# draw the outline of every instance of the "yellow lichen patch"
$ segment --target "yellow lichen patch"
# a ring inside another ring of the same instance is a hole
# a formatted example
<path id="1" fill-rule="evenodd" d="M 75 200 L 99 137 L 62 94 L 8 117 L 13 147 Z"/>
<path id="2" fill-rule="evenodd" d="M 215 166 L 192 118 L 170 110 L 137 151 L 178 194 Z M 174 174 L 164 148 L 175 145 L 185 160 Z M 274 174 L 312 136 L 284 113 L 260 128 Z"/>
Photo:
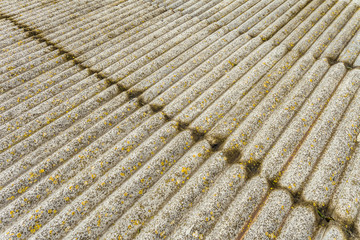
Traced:
<path id="1" fill-rule="evenodd" d="M 187 170 L 184 166 L 181 171 L 183 173 L 187 174 Z"/>

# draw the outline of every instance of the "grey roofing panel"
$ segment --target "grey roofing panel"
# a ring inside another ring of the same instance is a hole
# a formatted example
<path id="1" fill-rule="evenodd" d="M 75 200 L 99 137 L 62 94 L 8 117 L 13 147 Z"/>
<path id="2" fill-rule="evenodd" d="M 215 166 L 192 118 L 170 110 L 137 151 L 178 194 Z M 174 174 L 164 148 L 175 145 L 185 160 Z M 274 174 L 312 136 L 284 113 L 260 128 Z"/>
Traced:
<path id="1" fill-rule="evenodd" d="M 292 159 L 291 159 L 279 180 L 279 184 L 293 192 L 297 192 L 301 189 L 311 173 L 318 159 L 322 153 L 324 148 L 329 141 L 331 136 L 342 116 L 360 83 L 356 78 L 352 78 L 348 73 L 337 87 L 335 92 L 327 99 L 329 100 L 324 109 L 320 110 L 320 115 L 311 127 L 311 131 L 304 141 L 303 141 L 301 146 L 295 153 Z M 334 74 L 340 81 L 345 74 L 345 68 L 342 63 L 333 66 L 333 71 L 329 74 Z"/>
<path id="2" fill-rule="evenodd" d="M 346 238 L 346 237 L 343 231 L 340 226 L 335 225 L 331 225 L 326 229 L 324 234 L 321 237 L 321 239 L 327 240 L 334 239 L 345 240 Z"/>
<path id="3" fill-rule="evenodd" d="M 251 222 L 251 226 L 245 231 L 241 232 L 239 237 L 242 239 L 270 239 L 275 237 L 282 223 L 290 210 L 293 203 L 290 195 L 288 191 L 284 190 L 275 190 L 270 192 L 262 206 L 259 212 L 255 213 Z"/>
<path id="4" fill-rule="evenodd" d="M 168 204 L 164 205 L 160 211 L 154 215 L 152 220 L 141 230 L 137 238 L 140 239 L 152 239 L 157 237 L 155 236 L 170 235 L 176 226 L 175 223 L 179 222 L 184 214 L 186 214 L 190 210 L 192 206 L 203 199 L 205 194 L 209 192 L 211 186 L 216 182 L 220 181 L 221 173 L 228 169 L 227 158 L 220 152 L 212 155 L 184 186 L 172 197 Z M 188 170 L 183 168 L 183 174 L 185 174 Z M 178 182 L 184 184 L 185 182 Z"/>
<path id="5" fill-rule="evenodd" d="M 245 185 L 237 195 L 235 199 L 221 217 L 207 237 L 210 239 L 232 239 L 236 237 L 239 232 L 246 228 L 246 224 L 251 220 L 252 214 L 260 204 L 268 193 L 269 187 L 266 179 L 262 178 L 258 176 L 255 176 L 247 181 Z"/>
<path id="6" fill-rule="evenodd" d="M 360 83 L 359 57 L 360 2 L 353 0 L 213 0 L 104 0 L 13 1 L 5 0 L 0 3 L 0 239 L 286 239 L 359 239 L 360 225 L 359 141 Z"/>
<path id="7" fill-rule="evenodd" d="M 360 31 L 358 30 L 359 31 L 355 34 L 354 35 L 350 42 L 339 56 L 338 60 L 344 62 L 351 64 L 353 64 L 360 52 Z"/>
<path id="8" fill-rule="evenodd" d="M 337 190 L 334 194 L 330 207 L 333 211 L 334 218 L 339 219 L 345 223 L 350 224 L 355 221 L 359 211 L 358 206 L 358 202 L 360 198 L 360 193 L 358 181 L 359 181 L 359 175 L 360 171 L 358 166 L 360 162 L 358 159 L 360 158 L 359 151 L 360 148 L 356 148 L 356 152 L 352 155 L 353 160 L 348 164 L 344 173 L 344 176 L 338 186 Z"/>
<path id="9" fill-rule="evenodd" d="M 316 220 L 316 216 L 312 207 L 300 206 L 295 206 L 291 211 L 284 225 L 281 230 L 281 232 L 277 239 L 310 239 L 313 234 L 315 228 L 314 227 Z"/>

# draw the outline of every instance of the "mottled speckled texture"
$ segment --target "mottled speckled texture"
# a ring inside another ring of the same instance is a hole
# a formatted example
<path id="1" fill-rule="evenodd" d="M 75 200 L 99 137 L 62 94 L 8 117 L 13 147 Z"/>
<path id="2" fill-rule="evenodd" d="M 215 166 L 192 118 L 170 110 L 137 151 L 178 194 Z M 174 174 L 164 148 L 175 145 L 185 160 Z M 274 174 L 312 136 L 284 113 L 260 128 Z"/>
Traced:
<path id="1" fill-rule="evenodd" d="M 343 239 L 354 240 L 360 238 L 360 164 L 360 68 L 360 2 L 355 0 L 77 0 L 38 1 L 2 0 L 0 4 L 0 239 L 29 239 L 33 240 L 78 239 L 133 239 L 244 240 L 261 239 L 304 240 Z"/>

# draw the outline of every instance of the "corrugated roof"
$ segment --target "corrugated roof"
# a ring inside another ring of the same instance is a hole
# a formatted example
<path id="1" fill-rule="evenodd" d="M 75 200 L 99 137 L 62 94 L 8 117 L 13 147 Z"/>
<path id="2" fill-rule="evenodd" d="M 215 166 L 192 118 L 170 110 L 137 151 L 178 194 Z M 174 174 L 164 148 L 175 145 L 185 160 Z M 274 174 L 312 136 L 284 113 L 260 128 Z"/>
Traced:
<path id="1" fill-rule="evenodd" d="M 83 0 L 25 1 L 2 0 L 0 7 L 0 239 L 301 239 L 360 239 L 360 233 L 360 89 L 360 2 L 348 0 L 158 0 Z"/>

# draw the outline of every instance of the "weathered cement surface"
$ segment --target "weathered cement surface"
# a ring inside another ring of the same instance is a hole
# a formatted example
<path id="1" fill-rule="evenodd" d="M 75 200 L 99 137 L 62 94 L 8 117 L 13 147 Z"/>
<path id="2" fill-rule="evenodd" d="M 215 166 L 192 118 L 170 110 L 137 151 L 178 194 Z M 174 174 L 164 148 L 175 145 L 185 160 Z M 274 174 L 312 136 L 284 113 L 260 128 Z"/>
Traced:
<path id="1" fill-rule="evenodd" d="M 352 0 L 78 0 L 39 1 L 1 0 L 0 5 L 0 239 L 182 239 L 280 239 L 285 240 L 300 239 L 360 239 L 360 0 Z"/>

